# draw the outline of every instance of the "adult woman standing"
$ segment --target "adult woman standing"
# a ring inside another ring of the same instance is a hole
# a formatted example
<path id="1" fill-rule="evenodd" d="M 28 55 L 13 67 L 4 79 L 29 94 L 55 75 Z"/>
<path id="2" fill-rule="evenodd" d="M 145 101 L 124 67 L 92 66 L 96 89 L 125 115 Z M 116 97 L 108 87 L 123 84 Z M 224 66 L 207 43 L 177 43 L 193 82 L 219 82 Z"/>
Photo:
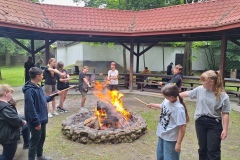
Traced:
<path id="1" fill-rule="evenodd" d="M 3 147 L 3 151 L 1 155 L 0 156 L 0 160 L 12 160 L 15 154 L 16 153 L 18 140 L 20 139 L 20 127 L 26 124 L 26 120 L 25 122 L 18 114 L 16 108 L 9 103 L 8 102 L 13 99 L 12 98 L 12 94 L 13 90 L 12 87 L 7 84 L 0 84 L 0 143 Z"/>
<path id="2" fill-rule="evenodd" d="M 51 94 L 56 91 L 56 79 L 57 74 L 61 77 L 65 76 L 65 73 L 63 73 L 59 72 L 56 68 L 55 70 L 56 62 L 55 58 L 50 58 L 48 62 L 48 63 L 47 67 L 45 67 L 43 75 L 44 75 L 45 83 L 44 89 L 45 93 L 47 96 Z M 52 113 L 50 112 L 49 103 L 48 106 L 48 117 L 53 117 L 53 115 L 59 115 L 56 111 L 56 103 L 54 98 L 52 101 Z"/>

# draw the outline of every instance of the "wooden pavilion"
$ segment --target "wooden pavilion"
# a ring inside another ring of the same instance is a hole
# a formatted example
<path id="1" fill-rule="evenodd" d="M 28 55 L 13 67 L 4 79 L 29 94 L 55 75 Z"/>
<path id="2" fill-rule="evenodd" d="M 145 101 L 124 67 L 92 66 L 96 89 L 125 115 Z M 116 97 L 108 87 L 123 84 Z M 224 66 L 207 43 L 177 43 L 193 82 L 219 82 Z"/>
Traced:
<path id="1" fill-rule="evenodd" d="M 228 39 L 239 46 L 240 44 L 237 40 L 240 38 L 240 0 L 216 0 L 204 2 L 166 7 L 154 9 L 137 11 L 106 9 L 52 5 L 28 2 L 27 0 L 0 0 L 0 36 L 9 38 L 31 54 L 35 61 L 35 54 L 45 48 L 46 52 L 46 63 L 49 58 L 49 45 L 57 41 L 71 41 L 94 42 L 113 42 L 118 43 L 130 51 L 130 91 L 132 91 L 133 65 L 134 55 L 137 59 L 137 71 L 139 67 L 139 57 L 150 49 L 159 42 L 199 41 L 221 40 L 221 57 L 220 70 L 224 74 L 227 44 Z M 45 45 L 35 50 L 34 44 L 34 40 L 45 40 Z M 31 47 L 29 48 L 20 43 L 17 39 L 31 39 Z M 140 53 L 140 43 L 146 43 L 151 44 Z M 134 45 L 138 47 L 134 52 Z M 131 44 L 129 48 L 127 44 Z"/>

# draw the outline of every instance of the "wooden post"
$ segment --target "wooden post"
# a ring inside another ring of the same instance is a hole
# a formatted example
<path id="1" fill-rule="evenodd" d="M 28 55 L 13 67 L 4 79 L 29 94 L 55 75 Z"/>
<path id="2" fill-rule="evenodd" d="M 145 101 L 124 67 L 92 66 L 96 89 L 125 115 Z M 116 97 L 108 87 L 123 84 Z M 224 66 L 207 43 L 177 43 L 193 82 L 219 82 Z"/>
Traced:
<path id="1" fill-rule="evenodd" d="M 46 60 L 46 65 L 48 65 L 48 62 L 50 58 L 49 45 L 49 40 L 47 36 L 46 35 L 45 42 L 45 47 L 46 57 L 45 62 Z"/>
<path id="2" fill-rule="evenodd" d="M 137 54 L 136 58 L 137 56 L 136 65 L 136 73 L 139 73 L 139 64 L 140 54 L 139 56 L 140 50 L 140 43 L 137 43 Z"/>
<path id="3" fill-rule="evenodd" d="M 35 56 L 34 49 L 35 51 L 34 43 L 34 39 L 31 39 L 31 53 L 34 65 L 35 63 Z"/>
<path id="4" fill-rule="evenodd" d="M 129 77 L 130 75 L 129 80 L 129 92 L 133 92 L 133 69 L 134 57 L 134 53 L 133 55 L 134 51 L 134 40 L 132 37 L 130 45 L 130 73 Z"/>
<path id="5" fill-rule="evenodd" d="M 227 42 L 227 36 L 225 32 L 223 34 L 222 32 L 221 46 L 221 50 L 220 65 L 219 67 L 220 71 L 221 75 L 222 73 L 222 77 L 224 84 L 225 87 L 225 82 L 224 80 L 225 74 L 226 58 Z"/>

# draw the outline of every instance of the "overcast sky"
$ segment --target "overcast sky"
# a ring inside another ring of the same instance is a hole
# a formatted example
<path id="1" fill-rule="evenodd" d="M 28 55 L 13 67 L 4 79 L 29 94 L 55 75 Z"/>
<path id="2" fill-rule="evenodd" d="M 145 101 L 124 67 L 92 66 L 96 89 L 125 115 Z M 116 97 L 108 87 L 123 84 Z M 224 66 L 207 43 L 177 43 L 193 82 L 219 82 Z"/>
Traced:
<path id="1" fill-rule="evenodd" d="M 72 6 L 76 6 L 78 5 L 75 3 L 74 4 L 72 0 L 45 0 L 41 3 L 51 4 L 64 5 Z M 84 3 L 80 3 L 78 6 L 83 6 L 82 7 L 84 6 Z"/>

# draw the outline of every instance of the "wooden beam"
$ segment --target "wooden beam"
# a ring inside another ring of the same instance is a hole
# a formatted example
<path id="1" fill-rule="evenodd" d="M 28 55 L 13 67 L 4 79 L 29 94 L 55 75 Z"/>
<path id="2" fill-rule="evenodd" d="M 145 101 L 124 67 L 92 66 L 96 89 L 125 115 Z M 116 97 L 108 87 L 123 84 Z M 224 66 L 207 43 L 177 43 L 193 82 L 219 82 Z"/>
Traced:
<path id="1" fill-rule="evenodd" d="M 129 92 L 133 92 L 133 70 L 134 56 L 134 40 L 132 37 L 130 45 L 130 67 L 129 82 Z"/>
<path id="2" fill-rule="evenodd" d="M 140 43 L 137 43 L 137 52 L 136 59 L 137 57 L 136 64 L 136 73 L 139 73 L 139 63 L 140 55 L 139 57 L 140 47 Z"/>
<path id="3" fill-rule="evenodd" d="M 13 38 L 7 34 L 5 33 L 3 33 L 4 36 L 10 39 L 15 43 L 21 47 L 29 53 L 31 53 L 31 50 L 25 46 L 20 42 L 19 42 L 17 39 Z"/>
<path id="4" fill-rule="evenodd" d="M 31 39 L 31 53 L 33 60 L 34 65 L 35 63 L 35 56 L 34 49 L 35 51 L 34 43 L 34 39 Z"/>
<path id="5" fill-rule="evenodd" d="M 34 51 L 34 55 L 35 54 L 39 52 L 44 49 L 46 45 L 44 45 L 40 47 Z M 50 45 L 55 42 L 56 42 L 56 40 L 52 40 L 49 42 L 49 46 Z"/>
<path id="6" fill-rule="evenodd" d="M 153 43 L 141 52 L 139 53 L 139 57 L 140 56 L 146 52 L 150 49 L 157 44 L 159 43 L 157 42 L 155 42 Z"/>
<path id="7" fill-rule="evenodd" d="M 46 65 L 48 65 L 48 62 L 50 58 L 49 45 L 49 40 L 47 36 L 45 38 L 45 47 L 46 57 L 45 62 L 46 60 Z"/>
<path id="8" fill-rule="evenodd" d="M 131 50 L 128 46 L 123 43 L 120 42 L 119 44 L 120 44 L 129 51 L 131 52 Z M 137 55 L 137 53 L 133 51 L 133 53 L 136 57 Z"/>
<path id="9" fill-rule="evenodd" d="M 221 47 L 221 52 L 220 63 L 220 67 L 219 65 L 220 72 L 222 75 L 222 80 L 224 80 L 225 74 L 226 59 L 227 43 L 227 36 L 225 32 L 223 34 L 222 32 Z M 225 83 L 224 81 L 224 85 L 225 87 Z"/>
<path id="10" fill-rule="evenodd" d="M 239 42 L 235 39 L 229 38 L 230 41 L 239 46 L 240 46 L 240 42 Z"/>

